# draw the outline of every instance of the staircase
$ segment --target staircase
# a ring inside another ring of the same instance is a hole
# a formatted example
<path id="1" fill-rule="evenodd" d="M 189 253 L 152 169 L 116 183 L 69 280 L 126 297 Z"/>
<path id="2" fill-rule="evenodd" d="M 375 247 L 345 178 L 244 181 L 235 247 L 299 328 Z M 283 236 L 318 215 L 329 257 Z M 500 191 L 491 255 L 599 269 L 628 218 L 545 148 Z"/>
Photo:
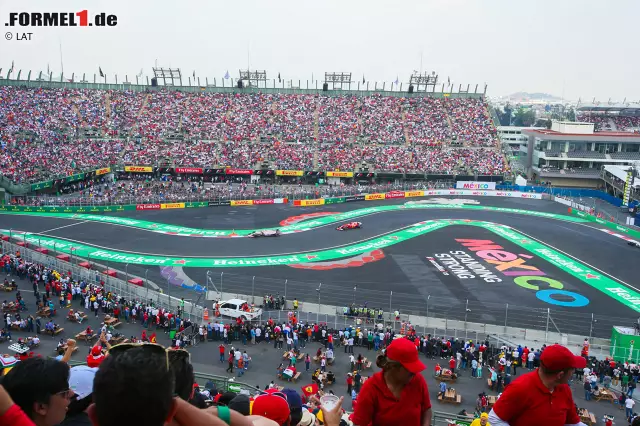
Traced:
<path id="1" fill-rule="evenodd" d="M 110 96 L 108 92 L 105 95 L 105 112 L 107 120 L 108 123 L 111 119 L 111 113 Z"/>
<path id="2" fill-rule="evenodd" d="M 402 125 L 403 129 L 405 138 L 405 145 L 411 145 L 410 136 L 409 130 L 406 124 L 406 110 L 402 107 L 401 114 Z"/>
<path id="3" fill-rule="evenodd" d="M 151 101 L 151 94 L 147 94 L 144 98 L 141 106 L 139 110 L 136 114 L 136 119 L 133 128 L 132 127 L 133 132 L 132 132 L 134 136 L 138 131 L 138 120 L 140 116 L 144 113 L 147 108 L 148 105 Z"/>
<path id="4" fill-rule="evenodd" d="M 316 109 L 314 112 L 314 126 L 313 133 L 314 135 L 315 141 L 319 141 L 319 124 L 320 106 L 316 104 Z"/>

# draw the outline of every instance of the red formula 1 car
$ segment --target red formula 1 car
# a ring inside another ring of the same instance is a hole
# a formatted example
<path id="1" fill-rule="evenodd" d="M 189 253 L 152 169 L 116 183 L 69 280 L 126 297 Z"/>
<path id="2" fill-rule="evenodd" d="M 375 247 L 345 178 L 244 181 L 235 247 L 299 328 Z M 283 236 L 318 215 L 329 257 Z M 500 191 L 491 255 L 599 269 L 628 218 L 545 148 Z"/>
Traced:
<path id="1" fill-rule="evenodd" d="M 355 229 L 359 229 L 362 227 L 362 223 L 360 222 L 351 222 L 347 223 L 337 227 L 336 230 L 341 231 Z"/>

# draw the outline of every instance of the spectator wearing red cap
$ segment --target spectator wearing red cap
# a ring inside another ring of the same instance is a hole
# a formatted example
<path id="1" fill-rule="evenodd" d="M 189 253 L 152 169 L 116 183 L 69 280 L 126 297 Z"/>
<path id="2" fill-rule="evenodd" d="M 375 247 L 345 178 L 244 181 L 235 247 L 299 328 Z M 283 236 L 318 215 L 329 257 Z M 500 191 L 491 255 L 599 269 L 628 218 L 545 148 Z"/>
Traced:
<path id="1" fill-rule="evenodd" d="M 102 362 L 105 358 L 105 356 L 102 351 L 102 347 L 100 345 L 96 345 L 92 347 L 90 354 L 87 357 L 87 366 L 94 368 L 99 367 Z"/>
<path id="2" fill-rule="evenodd" d="M 254 415 L 261 416 L 274 421 L 280 426 L 290 426 L 290 409 L 285 394 L 273 390 L 267 394 L 256 397 L 251 409 L 251 414 Z"/>
<path id="3" fill-rule="evenodd" d="M 507 387 L 490 412 L 489 421 L 492 426 L 531 426 L 543 424 L 547 426 L 582 425 L 576 412 L 571 390 L 568 383 L 573 374 L 575 369 L 583 369 L 586 365 L 585 358 L 575 355 L 566 347 L 559 345 L 553 345 L 544 349 L 540 358 L 540 368 L 523 375 L 514 381 Z"/>
<path id="4" fill-rule="evenodd" d="M 371 426 L 398 424 L 405 426 L 431 426 L 431 406 L 427 384 L 420 372 L 427 368 L 419 359 L 417 350 L 413 342 L 404 338 L 400 338 L 395 340 L 389 345 L 384 354 L 377 357 L 376 364 L 382 371 L 375 373 L 370 379 L 365 382 L 359 395 L 353 418 L 354 425 L 361 426 L 373 425 Z"/>

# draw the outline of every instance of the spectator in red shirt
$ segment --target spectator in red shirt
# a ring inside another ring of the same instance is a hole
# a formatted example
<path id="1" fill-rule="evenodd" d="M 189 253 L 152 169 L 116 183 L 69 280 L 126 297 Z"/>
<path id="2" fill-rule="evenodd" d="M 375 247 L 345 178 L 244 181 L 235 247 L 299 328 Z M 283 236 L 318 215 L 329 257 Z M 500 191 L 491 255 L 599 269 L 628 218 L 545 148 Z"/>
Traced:
<path id="1" fill-rule="evenodd" d="M 365 382 L 358 397 L 358 403 L 353 414 L 353 423 L 357 426 L 379 426 L 395 424 L 400 424 L 404 426 L 431 426 L 431 406 L 427 384 L 420 372 L 426 368 L 420 360 L 415 346 L 410 340 L 403 338 L 395 339 L 388 347 L 383 355 L 379 355 L 376 360 L 376 365 L 383 370 L 376 373 Z"/>
<path id="2" fill-rule="evenodd" d="M 494 406 L 489 416 L 489 421 L 492 426 L 531 426 L 543 424 L 549 426 L 577 425 L 582 424 L 576 412 L 571 390 L 568 383 L 573 374 L 575 369 L 583 369 L 586 365 L 585 358 L 575 355 L 568 349 L 560 345 L 553 345 L 544 349 L 540 358 L 540 367 L 532 372 L 523 375 L 511 383 L 505 390 Z"/>
<path id="3" fill-rule="evenodd" d="M 453 374 L 455 372 L 456 364 L 456 359 L 452 356 L 449 361 L 449 368 Z"/>

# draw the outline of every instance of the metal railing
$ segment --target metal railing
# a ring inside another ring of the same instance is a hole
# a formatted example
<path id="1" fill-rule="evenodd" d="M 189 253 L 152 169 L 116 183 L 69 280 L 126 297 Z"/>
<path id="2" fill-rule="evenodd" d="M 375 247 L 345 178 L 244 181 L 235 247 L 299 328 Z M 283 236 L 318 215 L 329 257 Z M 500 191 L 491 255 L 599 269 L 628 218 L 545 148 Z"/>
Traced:
<path id="1" fill-rule="evenodd" d="M 399 311 L 404 319 L 412 318 L 413 324 L 421 321 L 430 328 L 436 326 L 452 330 L 501 334 L 515 339 L 553 342 L 560 341 L 559 334 L 579 336 L 578 344 L 586 338 L 610 339 L 612 326 L 635 325 L 636 318 L 546 308 L 535 308 L 523 304 L 491 302 L 475 300 L 472 293 L 467 294 L 469 299 L 461 300 L 457 298 L 431 294 L 411 294 L 388 290 L 365 289 L 350 281 L 324 281 L 321 288 L 320 301 L 323 306 L 339 307 L 338 313 L 342 312 L 342 307 L 353 304 L 387 312 Z M 227 271 L 221 272 L 210 271 L 211 285 L 216 285 L 216 291 L 224 291 L 230 294 L 243 294 L 257 305 L 262 305 L 264 295 L 283 295 L 287 301 L 297 297 L 300 302 L 301 310 L 307 310 L 306 306 L 314 306 L 308 312 L 316 312 L 318 308 L 318 294 L 309 290 L 318 288 L 318 283 L 293 279 L 242 275 Z M 336 315 L 336 308 L 319 312 Z M 387 282 L 388 289 L 394 288 L 394 282 Z M 221 283 L 224 288 L 217 288 Z"/>
<path id="2" fill-rule="evenodd" d="M 150 288 L 147 281 L 146 286 L 138 286 L 127 281 L 135 276 L 128 275 L 127 266 L 125 265 L 125 279 L 120 279 L 105 272 L 112 270 L 109 265 L 96 264 L 90 260 L 86 261 L 89 265 L 81 266 L 84 260 L 74 255 L 73 249 L 68 253 L 56 253 L 54 248 L 53 254 L 46 254 L 35 250 L 31 247 L 18 245 L 19 237 L 14 241 L 1 240 L 2 253 L 15 253 L 19 251 L 25 261 L 43 265 L 58 272 L 62 275 L 69 274 L 73 279 L 96 285 L 103 285 L 105 290 L 122 297 L 128 301 L 138 301 L 151 304 L 155 306 L 175 312 L 180 304 L 181 300 Z M 184 305 L 184 317 L 193 322 L 202 323 L 204 315 L 203 307 L 185 300 Z M 65 254 L 69 257 L 69 261 L 61 259 L 55 255 Z M 115 271 L 118 276 L 123 272 Z"/>

